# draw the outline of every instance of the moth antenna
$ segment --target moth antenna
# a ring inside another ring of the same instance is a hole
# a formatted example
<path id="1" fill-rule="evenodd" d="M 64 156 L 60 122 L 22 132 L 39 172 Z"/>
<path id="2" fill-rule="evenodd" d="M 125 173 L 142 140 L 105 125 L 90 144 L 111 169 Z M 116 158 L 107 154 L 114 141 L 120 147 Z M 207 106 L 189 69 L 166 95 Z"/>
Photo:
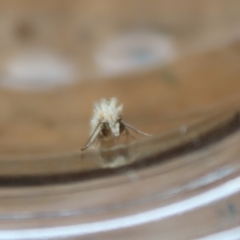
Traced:
<path id="1" fill-rule="evenodd" d="M 137 133 L 147 136 L 153 136 L 150 134 L 148 134 L 141 131 L 126 123 L 122 121 L 122 122 L 124 125 Z"/>
<path id="2" fill-rule="evenodd" d="M 99 122 L 98 124 L 91 135 L 85 147 L 81 148 L 81 150 L 84 150 L 90 147 L 94 142 L 98 136 L 100 131 L 101 130 L 97 131 L 100 126 L 102 123 L 103 122 Z"/>

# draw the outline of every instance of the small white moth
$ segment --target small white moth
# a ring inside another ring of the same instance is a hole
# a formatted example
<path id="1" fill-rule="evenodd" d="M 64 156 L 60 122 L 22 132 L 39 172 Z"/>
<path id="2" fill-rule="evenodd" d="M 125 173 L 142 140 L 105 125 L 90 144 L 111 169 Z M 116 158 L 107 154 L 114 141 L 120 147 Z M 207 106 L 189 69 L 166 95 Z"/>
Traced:
<path id="1" fill-rule="evenodd" d="M 136 132 L 137 133 L 147 136 L 151 136 L 151 135 L 140 131 L 136 129 L 130 125 L 124 122 L 121 115 L 123 109 L 123 105 L 117 105 L 117 100 L 116 98 L 112 98 L 108 101 L 105 99 L 101 99 L 100 102 L 95 104 L 94 110 L 93 117 L 91 121 L 91 134 L 90 138 L 85 147 L 81 148 L 81 150 L 85 150 L 86 149 L 92 145 L 97 142 L 100 143 L 104 140 L 110 140 L 114 138 L 118 137 L 124 133 L 131 136 L 135 138 L 128 130 L 128 128 Z"/>

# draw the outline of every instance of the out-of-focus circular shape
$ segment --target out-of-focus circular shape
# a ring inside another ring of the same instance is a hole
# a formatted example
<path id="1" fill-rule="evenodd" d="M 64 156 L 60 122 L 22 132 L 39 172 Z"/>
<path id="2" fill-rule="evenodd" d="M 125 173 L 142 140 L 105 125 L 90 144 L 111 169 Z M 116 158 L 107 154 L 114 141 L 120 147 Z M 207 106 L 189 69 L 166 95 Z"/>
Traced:
<path id="1" fill-rule="evenodd" d="M 72 62 L 65 58 L 56 54 L 50 52 L 37 50 L 32 50 L 16 54 L 10 58 L 5 62 L 4 71 L 4 76 L 0 83 L 2 86 L 19 90 L 47 90 L 58 86 L 62 86 L 71 83 L 75 80 L 76 76 L 76 71 L 74 66 Z"/>
<path id="2" fill-rule="evenodd" d="M 144 69 L 155 66 L 159 66 L 168 62 L 174 57 L 174 48 L 170 38 L 166 36 L 161 33 L 149 32 L 131 32 L 115 37 L 104 44 L 100 50 L 95 54 L 95 59 L 100 70 L 104 74 L 109 75 L 113 75 L 121 73 L 135 71 L 144 68 Z"/>

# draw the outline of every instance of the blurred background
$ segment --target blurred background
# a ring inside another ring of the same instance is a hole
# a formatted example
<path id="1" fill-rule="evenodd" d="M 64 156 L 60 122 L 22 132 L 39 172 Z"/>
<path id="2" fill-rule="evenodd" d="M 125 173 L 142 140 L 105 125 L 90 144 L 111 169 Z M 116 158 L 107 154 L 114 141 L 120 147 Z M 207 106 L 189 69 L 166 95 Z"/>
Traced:
<path id="1" fill-rule="evenodd" d="M 44 0 L 40 1 L 24 0 L 1 0 L 0 6 L 0 157 L 38 155 L 56 153 L 77 152 L 86 142 L 90 132 L 89 123 L 92 114 L 93 104 L 101 98 L 117 97 L 124 106 L 124 119 L 137 128 L 153 134 L 159 134 L 174 128 L 182 128 L 191 122 L 205 117 L 215 107 L 237 97 L 240 87 L 240 72 L 239 68 L 240 54 L 240 2 L 232 0 L 205 0 L 201 1 L 181 0 L 70 0 Z"/>
<path id="2" fill-rule="evenodd" d="M 0 0 L 0 239 L 55 239 L 59 238 L 72 239 L 85 234 L 97 233 L 84 236 L 80 239 L 124 239 L 158 239 L 159 234 L 162 239 L 194 239 L 234 228 L 232 234 L 206 238 L 230 240 L 229 236 L 238 237 L 240 217 L 239 172 L 240 140 L 239 136 L 240 44 L 240 1 L 232 0 L 25 0 Z M 86 151 L 81 154 L 80 148 L 85 146 L 90 134 L 90 120 L 92 116 L 94 103 L 101 98 L 117 97 L 124 106 L 123 119 L 137 129 L 155 135 L 167 134 L 165 138 L 147 138 L 134 144 L 111 151 Z M 214 128 L 212 122 L 202 121 L 237 102 L 238 114 L 218 115 L 213 122 L 222 124 Z M 191 131 L 189 124 L 202 122 Z"/>

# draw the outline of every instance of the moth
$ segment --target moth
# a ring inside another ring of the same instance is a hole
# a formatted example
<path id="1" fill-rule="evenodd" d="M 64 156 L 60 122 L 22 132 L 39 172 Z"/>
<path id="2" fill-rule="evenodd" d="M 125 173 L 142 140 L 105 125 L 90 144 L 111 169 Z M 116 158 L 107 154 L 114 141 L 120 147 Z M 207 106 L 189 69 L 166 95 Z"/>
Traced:
<path id="1" fill-rule="evenodd" d="M 81 150 L 85 150 L 91 146 L 104 141 L 111 140 L 125 134 L 134 138 L 135 138 L 129 131 L 129 129 L 139 134 L 147 136 L 151 136 L 151 135 L 138 130 L 127 123 L 123 121 L 122 116 L 123 105 L 118 105 L 117 98 L 110 98 L 110 100 L 102 99 L 97 103 L 95 105 L 93 115 L 91 122 L 91 134 L 89 139 L 85 147 L 81 148 Z"/>

